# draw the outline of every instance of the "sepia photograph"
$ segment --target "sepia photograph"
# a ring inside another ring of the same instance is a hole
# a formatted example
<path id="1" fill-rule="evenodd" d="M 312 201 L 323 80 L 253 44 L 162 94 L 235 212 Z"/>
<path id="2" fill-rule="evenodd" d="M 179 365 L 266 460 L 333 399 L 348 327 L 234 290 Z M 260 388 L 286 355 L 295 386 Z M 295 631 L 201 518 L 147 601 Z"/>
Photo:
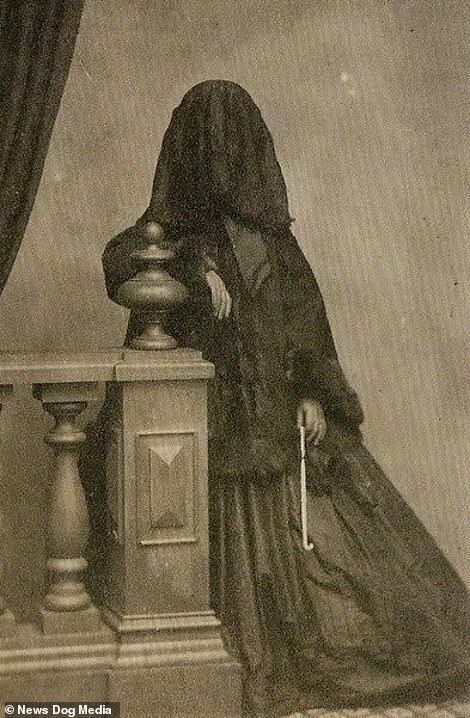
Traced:
<path id="1" fill-rule="evenodd" d="M 0 11 L 0 711 L 4 716 L 106 716 L 128 718 L 470 718 L 470 351 L 469 132 L 470 6 L 462 0 L 2 0 Z"/>

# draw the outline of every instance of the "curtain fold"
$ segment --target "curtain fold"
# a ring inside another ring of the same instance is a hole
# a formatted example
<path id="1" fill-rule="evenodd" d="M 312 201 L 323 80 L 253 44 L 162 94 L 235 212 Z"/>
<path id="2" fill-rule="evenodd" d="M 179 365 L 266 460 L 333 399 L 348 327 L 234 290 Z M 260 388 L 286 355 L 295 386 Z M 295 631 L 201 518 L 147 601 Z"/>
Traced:
<path id="1" fill-rule="evenodd" d="M 0 293 L 4 288 L 22 241 L 38 188 L 54 124 L 67 78 L 85 0 L 3 0 L 0 4 Z"/>

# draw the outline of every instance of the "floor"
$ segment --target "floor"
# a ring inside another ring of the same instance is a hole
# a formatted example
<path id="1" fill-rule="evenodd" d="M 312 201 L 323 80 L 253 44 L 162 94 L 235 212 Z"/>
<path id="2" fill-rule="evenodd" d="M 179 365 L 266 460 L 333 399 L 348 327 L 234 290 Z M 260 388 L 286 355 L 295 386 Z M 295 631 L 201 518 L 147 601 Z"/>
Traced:
<path id="1" fill-rule="evenodd" d="M 357 709 L 344 709 L 335 711 L 320 709 L 315 709 L 300 713 L 295 713 L 285 718 L 470 718 L 470 701 L 455 700 L 437 704 L 420 705 L 416 704 L 393 708 L 390 707 L 382 709 L 373 708 Z"/>

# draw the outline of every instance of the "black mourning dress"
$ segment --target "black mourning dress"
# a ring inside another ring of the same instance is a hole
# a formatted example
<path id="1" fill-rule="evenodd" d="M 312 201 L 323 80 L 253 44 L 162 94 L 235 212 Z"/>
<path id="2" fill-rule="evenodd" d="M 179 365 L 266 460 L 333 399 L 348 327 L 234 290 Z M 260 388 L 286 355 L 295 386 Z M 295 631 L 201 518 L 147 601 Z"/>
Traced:
<path id="1" fill-rule="evenodd" d="M 213 604 L 224 625 L 228 646 L 243 664 L 246 715 L 271 716 L 326 705 L 346 706 L 415 698 L 462 685 L 470 659 L 468 599 L 463 584 L 438 547 L 363 445 L 359 427 L 364 417 L 357 397 L 347 384 L 339 364 L 319 288 L 309 266 L 291 232 L 286 190 L 268 129 L 251 97 L 235 83 L 210 81 L 194 86 L 175 110 L 166 133 L 156 171 L 150 206 L 139 222 L 108 243 L 103 258 L 108 293 L 112 298 L 118 286 L 133 274 L 130 252 L 143 244 L 141 226 L 149 220 L 162 224 L 167 238 L 180 240 L 180 253 L 174 269 L 191 289 L 191 303 L 174 318 L 171 330 L 187 345 L 199 348 L 217 369 L 209 394 L 209 426 L 211 575 Z M 298 431 L 296 427 L 296 406 L 306 396 L 320 400 L 329 426 L 324 440 L 308 452 L 308 530 L 313 552 L 302 549 L 300 519 Z M 204 273 L 213 267 L 224 281 L 234 303 L 229 319 L 214 319 Z M 107 404 L 101 416 L 101 432 L 94 431 L 88 450 L 89 464 L 103 459 Z M 131 315 L 127 341 L 139 330 L 139 316 Z"/>

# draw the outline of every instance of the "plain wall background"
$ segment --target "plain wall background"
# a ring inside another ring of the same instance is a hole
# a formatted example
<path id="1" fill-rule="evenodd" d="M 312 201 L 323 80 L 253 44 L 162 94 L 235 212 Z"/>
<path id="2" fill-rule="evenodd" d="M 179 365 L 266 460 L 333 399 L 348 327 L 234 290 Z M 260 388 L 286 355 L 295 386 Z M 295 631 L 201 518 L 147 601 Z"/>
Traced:
<path id="1" fill-rule="evenodd" d="M 87 0 L 76 50 L 31 221 L 11 277 L 0 301 L 0 350 L 7 351 L 85 350 L 123 343 L 127 313 L 110 303 L 105 294 L 99 257 L 107 240 L 134 221 L 147 206 L 156 159 L 171 111 L 191 85 L 208 78 L 227 78 L 243 84 L 259 105 L 272 132 L 289 191 L 295 233 L 321 285 L 344 370 L 361 396 L 366 413 L 365 438 L 368 446 L 460 572 L 470 584 L 468 515 L 470 506 L 469 457 L 468 286 L 468 201 L 467 74 L 465 24 L 470 18 L 470 6 L 458 0 L 159 0 Z M 44 524 L 51 459 L 42 439 L 50 421 L 24 387 L 2 412 L 0 459 L 1 542 L 5 565 L 2 591 L 20 618 L 30 617 L 44 590 Z"/>

